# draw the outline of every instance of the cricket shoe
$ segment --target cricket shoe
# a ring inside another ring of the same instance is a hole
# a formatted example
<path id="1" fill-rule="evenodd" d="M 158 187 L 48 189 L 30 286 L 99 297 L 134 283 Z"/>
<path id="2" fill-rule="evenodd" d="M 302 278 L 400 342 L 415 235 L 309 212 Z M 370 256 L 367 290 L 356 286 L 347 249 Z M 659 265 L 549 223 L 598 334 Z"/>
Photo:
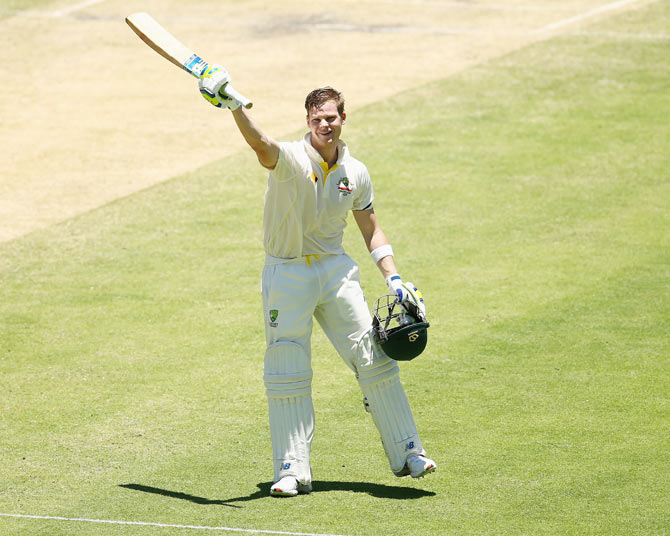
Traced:
<path id="1" fill-rule="evenodd" d="M 312 491 L 312 487 L 311 483 L 307 484 L 300 484 L 296 478 L 292 476 L 285 476 L 272 485 L 270 492 L 271 496 L 282 497 L 286 497 L 295 496 L 299 493 L 308 493 Z"/>
<path id="2" fill-rule="evenodd" d="M 395 474 L 400 477 L 409 475 L 413 478 L 421 478 L 430 473 L 435 471 L 437 467 L 436 463 L 432 460 L 422 455 L 412 455 L 407 458 L 405 466 L 403 469 Z"/>

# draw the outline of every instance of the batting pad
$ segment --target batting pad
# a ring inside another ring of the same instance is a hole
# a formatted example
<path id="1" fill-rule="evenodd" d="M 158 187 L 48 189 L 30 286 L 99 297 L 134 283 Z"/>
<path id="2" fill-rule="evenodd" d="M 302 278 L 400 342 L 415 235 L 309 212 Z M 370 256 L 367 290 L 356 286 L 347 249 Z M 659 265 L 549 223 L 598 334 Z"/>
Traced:
<path id="1" fill-rule="evenodd" d="M 375 349 L 375 357 L 370 365 L 359 367 L 357 376 L 360 387 L 365 398 L 366 408 L 371 414 L 378 430 L 392 471 L 397 474 L 402 473 L 407 457 L 411 454 L 426 454 L 423 450 L 409 403 L 399 379 L 399 369 L 396 362 L 388 358 Z"/>
<path id="2" fill-rule="evenodd" d="M 296 477 L 301 484 L 310 484 L 311 476 L 309 457 L 314 430 L 314 412 L 311 395 L 312 373 L 309 356 L 301 346 L 295 343 L 281 341 L 268 346 L 265 356 L 264 379 L 269 408 L 269 416 L 274 462 L 274 482 L 288 475 Z"/>

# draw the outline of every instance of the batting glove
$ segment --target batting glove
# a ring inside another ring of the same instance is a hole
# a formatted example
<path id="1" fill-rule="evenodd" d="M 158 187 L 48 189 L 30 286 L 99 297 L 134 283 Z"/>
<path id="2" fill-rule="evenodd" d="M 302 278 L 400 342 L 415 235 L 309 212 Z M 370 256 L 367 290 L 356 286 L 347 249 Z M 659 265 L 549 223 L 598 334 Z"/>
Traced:
<path id="1" fill-rule="evenodd" d="M 201 75 L 199 82 L 199 88 L 200 92 L 205 99 L 217 108 L 225 107 L 231 110 L 237 109 L 240 105 L 240 103 L 225 93 L 225 87 L 231 81 L 231 77 L 225 68 L 218 64 L 214 64 L 206 68 Z"/>
<path id="2" fill-rule="evenodd" d="M 414 284 L 410 282 L 403 282 L 399 274 L 393 274 L 386 279 L 387 286 L 392 294 L 398 296 L 398 302 L 401 303 L 411 301 L 417 305 L 424 315 L 426 314 L 426 310 L 422 294 Z"/>

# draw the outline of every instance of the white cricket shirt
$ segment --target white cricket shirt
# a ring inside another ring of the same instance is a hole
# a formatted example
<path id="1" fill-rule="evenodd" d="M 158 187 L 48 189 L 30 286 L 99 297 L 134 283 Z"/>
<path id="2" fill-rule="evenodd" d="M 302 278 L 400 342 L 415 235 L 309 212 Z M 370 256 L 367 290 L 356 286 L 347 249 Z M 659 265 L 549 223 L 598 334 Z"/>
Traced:
<path id="1" fill-rule="evenodd" d="M 310 142 L 311 133 L 307 133 L 302 141 L 280 143 L 280 153 L 276 167 L 270 172 L 265 197 L 263 235 L 266 254 L 278 259 L 290 259 L 307 255 L 338 254 L 344 253 L 342 241 L 347 215 L 350 210 L 361 210 L 370 207 L 374 197 L 370 175 L 365 165 L 351 156 L 345 143 L 338 140 L 338 161 L 329 170 L 326 163 Z"/>

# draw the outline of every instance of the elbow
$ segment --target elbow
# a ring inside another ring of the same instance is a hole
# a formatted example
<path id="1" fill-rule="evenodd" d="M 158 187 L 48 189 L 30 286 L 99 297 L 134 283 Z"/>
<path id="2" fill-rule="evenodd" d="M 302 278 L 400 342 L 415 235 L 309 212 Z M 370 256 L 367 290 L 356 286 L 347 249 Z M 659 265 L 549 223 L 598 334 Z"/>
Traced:
<path id="1" fill-rule="evenodd" d="M 263 135 L 256 138 L 252 138 L 248 140 L 249 144 L 254 151 L 259 155 L 267 150 L 271 144 L 270 140 L 267 136 Z"/>
<path id="2" fill-rule="evenodd" d="M 266 138 L 262 138 L 257 144 L 252 145 L 252 148 L 256 154 L 259 161 L 263 166 L 269 169 L 274 169 L 278 160 L 279 152 L 277 148 Z"/>

